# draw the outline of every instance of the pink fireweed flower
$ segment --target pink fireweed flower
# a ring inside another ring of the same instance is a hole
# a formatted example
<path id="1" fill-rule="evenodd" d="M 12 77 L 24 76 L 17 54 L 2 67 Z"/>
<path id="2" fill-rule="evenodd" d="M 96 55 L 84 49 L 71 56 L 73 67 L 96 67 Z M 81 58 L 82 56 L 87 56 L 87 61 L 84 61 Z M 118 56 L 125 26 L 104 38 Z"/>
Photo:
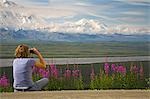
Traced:
<path id="1" fill-rule="evenodd" d="M 104 65 L 104 70 L 107 76 L 109 73 L 109 65 L 110 64 L 106 63 Z"/>
<path id="2" fill-rule="evenodd" d="M 111 69 L 114 73 L 116 71 L 116 67 L 115 64 L 113 64 L 111 65 Z"/>
<path id="3" fill-rule="evenodd" d="M 0 87 L 8 87 L 9 85 L 9 81 L 6 75 L 3 75 L 0 79 Z"/>
<path id="4" fill-rule="evenodd" d="M 39 68 L 35 66 L 33 68 L 33 74 L 36 74 L 37 76 L 37 74 L 41 76 L 42 77 L 44 77 L 49 78 L 50 74 L 48 69 Z"/>
<path id="5" fill-rule="evenodd" d="M 117 66 L 116 71 L 116 72 L 120 73 L 124 75 L 126 74 L 126 67 L 122 66 Z"/>
<path id="6" fill-rule="evenodd" d="M 130 72 L 133 73 L 137 74 L 139 70 L 137 66 L 135 65 L 130 67 Z"/>
<path id="7" fill-rule="evenodd" d="M 64 77 L 68 79 L 71 77 L 71 70 L 67 69 L 64 74 Z"/>
<path id="8" fill-rule="evenodd" d="M 92 69 L 90 70 L 92 70 L 90 76 L 91 80 L 94 80 L 95 76 L 95 74 L 93 66 L 92 65 Z"/>
<path id="9" fill-rule="evenodd" d="M 137 66 L 136 65 L 133 67 L 134 73 L 138 73 L 139 70 Z"/>
<path id="10" fill-rule="evenodd" d="M 80 70 L 78 69 L 78 65 L 75 65 L 74 63 L 74 70 L 72 70 L 72 75 L 74 78 L 78 78 L 79 76 Z"/>
<path id="11" fill-rule="evenodd" d="M 49 76 L 49 71 L 44 69 L 39 68 L 41 69 L 39 69 L 39 74 L 43 77 L 49 78 L 50 74 Z"/>
<path id="12" fill-rule="evenodd" d="M 143 71 L 143 66 L 141 66 L 139 71 L 140 73 L 140 79 L 143 79 L 144 71 L 143 73 L 144 69 Z"/>
<path id="13" fill-rule="evenodd" d="M 50 64 L 50 70 L 53 71 L 57 68 L 56 67 L 54 64 Z"/>
<path id="14" fill-rule="evenodd" d="M 39 74 L 43 74 L 45 71 L 44 70 L 40 68 L 38 72 Z"/>
<path id="15" fill-rule="evenodd" d="M 50 74 L 49 76 L 49 71 L 45 71 L 43 75 L 43 77 L 48 78 L 49 78 Z"/>
<path id="16" fill-rule="evenodd" d="M 58 70 L 56 68 L 54 72 L 53 70 L 52 76 L 56 78 L 58 77 Z"/>
<path id="17" fill-rule="evenodd" d="M 80 71 L 77 69 L 76 70 L 72 70 L 72 75 L 74 78 L 78 78 L 79 76 Z"/>
<path id="18" fill-rule="evenodd" d="M 58 76 L 58 69 L 57 71 L 56 65 L 52 64 L 51 63 L 50 68 L 51 76 L 57 78 Z"/>
<path id="19" fill-rule="evenodd" d="M 125 66 L 122 72 L 124 75 L 125 75 L 127 71 L 126 67 Z"/>

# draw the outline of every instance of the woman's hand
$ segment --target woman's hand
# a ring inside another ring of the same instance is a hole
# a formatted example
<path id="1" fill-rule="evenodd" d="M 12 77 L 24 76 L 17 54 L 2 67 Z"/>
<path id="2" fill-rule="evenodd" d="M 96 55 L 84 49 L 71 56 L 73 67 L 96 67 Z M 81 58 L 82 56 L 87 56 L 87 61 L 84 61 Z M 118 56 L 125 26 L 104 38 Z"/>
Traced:
<path id="1" fill-rule="evenodd" d="M 41 53 L 35 48 L 31 48 L 32 51 L 33 49 L 34 54 L 39 55 Z"/>

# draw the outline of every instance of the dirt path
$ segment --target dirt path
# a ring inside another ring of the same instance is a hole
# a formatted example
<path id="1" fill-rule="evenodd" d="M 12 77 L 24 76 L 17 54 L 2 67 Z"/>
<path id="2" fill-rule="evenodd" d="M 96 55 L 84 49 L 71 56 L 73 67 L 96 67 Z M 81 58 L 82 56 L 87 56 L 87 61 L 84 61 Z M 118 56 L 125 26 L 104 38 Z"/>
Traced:
<path id="1" fill-rule="evenodd" d="M 10 93 L 1 93 L 0 95 L 0 99 L 150 99 L 150 90 L 85 90 L 81 91 L 49 91 L 33 92 L 26 92 Z"/>

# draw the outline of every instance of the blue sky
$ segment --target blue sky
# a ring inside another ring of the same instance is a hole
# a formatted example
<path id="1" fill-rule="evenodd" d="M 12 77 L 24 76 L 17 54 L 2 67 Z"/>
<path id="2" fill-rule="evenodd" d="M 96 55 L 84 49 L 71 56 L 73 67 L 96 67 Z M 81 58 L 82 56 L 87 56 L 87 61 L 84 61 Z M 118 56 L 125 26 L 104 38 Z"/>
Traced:
<path id="1" fill-rule="evenodd" d="M 149 20 L 150 14 L 150 0 L 9 0 L 23 5 L 26 6 L 36 6 L 41 7 L 39 6 L 51 7 L 59 9 L 65 9 L 64 11 L 68 10 L 71 11 L 76 14 L 69 15 L 62 18 L 61 17 L 57 18 L 60 20 L 63 19 L 67 20 L 68 18 L 73 20 L 77 20 L 81 18 L 92 19 L 100 20 L 101 21 L 107 24 L 112 24 L 110 25 L 117 24 L 133 25 L 144 26 L 149 26 L 150 24 L 150 18 Z M 58 19 L 53 19 L 56 20 Z"/>

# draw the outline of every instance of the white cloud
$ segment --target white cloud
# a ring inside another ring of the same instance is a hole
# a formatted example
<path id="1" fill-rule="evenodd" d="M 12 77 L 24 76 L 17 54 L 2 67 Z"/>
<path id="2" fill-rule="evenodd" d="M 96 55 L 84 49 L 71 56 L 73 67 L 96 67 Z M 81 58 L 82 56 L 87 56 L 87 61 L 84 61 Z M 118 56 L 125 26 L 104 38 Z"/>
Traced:
<path id="1" fill-rule="evenodd" d="M 132 15 L 141 16 L 145 14 L 144 12 L 140 11 L 125 11 L 127 12 L 122 12 L 122 14 L 128 15 Z"/>
<path id="2" fill-rule="evenodd" d="M 150 3 L 150 1 L 148 0 L 127 0 L 126 1 L 131 2 L 135 2 L 142 3 L 144 2 L 147 3 L 145 2 Z"/>
<path id="3" fill-rule="evenodd" d="M 150 1 L 150 0 L 116 0 L 119 1 L 124 2 L 134 5 L 148 5 L 149 7 Z"/>
<path id="4" fill-rule="evenodd" d="M 148 21 L 148 19 L 143 17 L 137 17 L 127 16 L 124 16 L 120 17 L 114 18 L 114 20 L 118 20 L 120 23 L 125 24 L 131 25 L 140 24 L 142 27 L 142 25 L 145 26 L 149 26 L 150 24 Z M 143 22 L 144 22 L 144 23 L 143 24 Z"/>

